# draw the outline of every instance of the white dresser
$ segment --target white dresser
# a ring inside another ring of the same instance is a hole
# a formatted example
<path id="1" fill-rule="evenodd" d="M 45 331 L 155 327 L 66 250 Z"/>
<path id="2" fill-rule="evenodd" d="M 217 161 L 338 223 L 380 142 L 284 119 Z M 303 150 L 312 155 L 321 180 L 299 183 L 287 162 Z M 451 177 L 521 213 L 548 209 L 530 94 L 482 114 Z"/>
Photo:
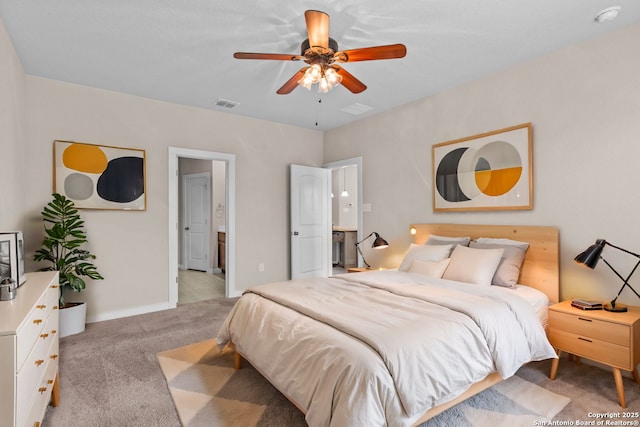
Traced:
<path id="1" fill-rule="evenodd" d="M 59 361 L 58 316 L 58 304 L 59 292 L 57 272 L 27 273 L 27 281 L 17 289 L 17 297 L 9 301 L 0 301 L 0 426 L 35 427 L 40 425 L 50 400 L 55 407 L 58 401 L 58 365 Z"/>

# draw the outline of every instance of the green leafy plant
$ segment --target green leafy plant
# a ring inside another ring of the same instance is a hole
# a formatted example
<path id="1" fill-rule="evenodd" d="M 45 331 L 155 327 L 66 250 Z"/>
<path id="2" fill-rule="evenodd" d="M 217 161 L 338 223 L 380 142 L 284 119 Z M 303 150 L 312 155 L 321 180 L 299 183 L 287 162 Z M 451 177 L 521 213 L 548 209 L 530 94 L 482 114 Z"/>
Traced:
<path id="1" fill-rule="evenodd" d="M 60 298 L 60 308 L 65 307 L 63 289 L 70 289 L 79 292 L 86 288 L 85 280 L 81 277 L 88 277 L 95 280 L 100 280 L 104 279 L 92 262 L 97 256 L 80 247 L 88 242 L 84 227 L 84 222 L 81 218 L 73 202 L 62 195 L 56 193 L 52 195 L 53 199 L 44 207 L 41 213 L 44 222 L 45 234 L 41 247 L 34 255 L 34 260 L 49 262 L 49 266 L 42 268 L 41 271 L 54 270 L 59 272 Z"/>

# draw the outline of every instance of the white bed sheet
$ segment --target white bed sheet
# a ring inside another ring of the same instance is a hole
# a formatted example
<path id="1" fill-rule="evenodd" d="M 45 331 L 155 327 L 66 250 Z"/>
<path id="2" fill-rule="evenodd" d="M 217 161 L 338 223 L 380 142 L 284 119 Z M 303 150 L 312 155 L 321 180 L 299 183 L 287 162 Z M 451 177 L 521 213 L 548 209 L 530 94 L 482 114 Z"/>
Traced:
<path id="1" fill-rule="evenodd" d="M 540 291 L 527 285 L 519 284 L 511 288 L 496 286 L 492 286 L 492 289 L 509 294 L 514 294 L 525 300 L 533 309 L 541 324 L 546 330 L 548 323 L 548 309 L 550 301 L 547 295 Z M 390 269 L 384 271 L 394 271 L 397 269 Z M 333 277 L 340 277 L 344 275 L 342 274 Z M 348 273 L 351 274 L 359 274 L 357 273 Z"/>
<path id="2" fill-rule="evenodd" d="M 536 289 L 525 285 L 519 284 L 512 288 L 502 288 L 495 286 L 495 288 L 499 288 L 507 292 L 517 295 L 529 303 L 529 304 L 533 309 L 539 319 L 542 326 L 546 329 L 548 324 L 548 312 L 549 300 L 546 294 Z"/>
<path id="3" fill-rule="evenodd" d="M 524 363 L 556 356 L 527 302 L 509 293 L 475 286 L 463 291 L 468 285 L 437 279 L 432 283 L 426 276 L 388 271 L 378 274 L 370 272 L 343 275 L 328 279 L 306 279 L 296 282 L 293 292 L 299 294 L 285 308 L 274 301 L 289 298 L 290 282 L 261 285 L 242 297 L 218 333 L 218 344 L 222 345 L 231 340 L 242 354 L 246 355 L 270 381 L 307 411 L 307 423 L 314 426 L 338 426 L 347 424 L 360 426 L 409 425 L 430 406 L 448 401 L 497 368 L 505 379 Z M 360 291 L 355 297 L 342 291 L 342 281 L 351 282 Z M 380 338 L 374 324 L 382 324 L 396 329 Z M 424 298 L 434 298 L 450 307 L 418 303 Z M 438 341 L 422 340 L 414 334 L 430 334 L 434 337 L 442 332 Z M 448 329 L 439 323 L 449 319 L 464 328 Z M 436 328 L 409 329 L 405 325 L 437 324 Z M 478 299 L 492 294 L 495 301 L 481 306 Z M 360 307 L 354 303 L 363 299 L 380 305 Z M 475 321 L 460 312 L 478 308 L 482 311 L 473 314 Z M 458 338 L 458 333 L 475 337 L 465 345 Z M 509 305 L 512 309 L 495 310 L 498 299 Z M 315 317 L 292 317 L 299 310 Z M 448 369 L 453 359 L 459 360 L 455 372 Z M 432 395 L 429 389 L 436 383 L 441 391 Z M 446 352 L 432 351 L 436 345 L 444 346 Z M 417 354 L 409 353 L 409 348 L 417 346 Z M 433 318 L 426 313 L 433 310 L 438 312 Z M 386 348 L 383 352 L 369 351 L 374 348 Z M 414 380 L 433 376 L 423 383 Z M 341 329 L 326 328 L 325 323 Z M 410 298 L 398 300 L 400 294 Z M 362 323 L 362 329 L 351 328 Z M 354 357 L 362 352 L 364 359 Z M 403 335 L 408 339 L 396 342 Z M 345 317 L 348 312 L 356 317 Z M 284 365 L 276 360 L 287 360 Z"/>

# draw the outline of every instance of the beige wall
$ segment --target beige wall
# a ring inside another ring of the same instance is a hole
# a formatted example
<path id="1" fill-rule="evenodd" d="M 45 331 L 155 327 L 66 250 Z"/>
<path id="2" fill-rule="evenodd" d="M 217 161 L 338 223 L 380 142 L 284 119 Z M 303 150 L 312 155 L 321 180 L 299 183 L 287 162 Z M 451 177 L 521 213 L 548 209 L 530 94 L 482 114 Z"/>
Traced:
<path id="1" fill-rule="evenodd" d="M 24 133 L 24 105 L 25 75 L 20 61 L 12 45 L 1 20 L 0 21 L 0 231 L 7 231 L 21 229 L 23 224 L 24 194 L 23 173 L 22 169 L 23 159 Z"/>
<path id="2" fill-rule="evenodd" d="M 640 155 L 640 23 L 621 31 L 577 45 L 530 62 L 324 134 L 325 162 L 363 155 L 363 202 L 372 204 L 371 213 L 364 213 L 365 234 L 375 230 L 389 240 L 391 248 L 366 255 L 368 262 L 389 267 L 397 266 L 410 241 L 407 224 L 414 222 L 432 222 L 554 225 L 559 227 L 561 239 L 561 296 L 566 299 L 575 295 L 610 299 L 615 295 L 622 283 L 602 263 L 595 271 L 579 268 L 572 258 L 599 238 L 640 253 L 639 198 L 640 176 L 638 165 Z M 533 122 L 534 192 L 534 209 L 530 211 L 473 213 L 433 213 L 431 150 L 433 144 L 519 124 Z M 603 255 L 625 274 L 637 260 L 608 247 Z M 640 301 L 628 289 L 621 300 L 640 305 Z M 640 272 L 633 282 L 640 286 Z"/>
<path id="3" fill-rule="evenodd" d="M 162 102 L 35 77 L 27 76 L 26 146 L 29 171 L 24 177 L 26 194 L 25 215 L 26 257 L 29 261 L 41 238 L 40 208 L 50 199 L 52 170 L 51 153 L 52 140 L 59 139 L 146 149 L 147 212 L 105 211 L 81 211 L 87 226 L 90 248 L 97 256 L 97 264 L 106 280 L 92 283 L 76 299 L 88 301 L 88 320 L 92 321 L 166 308 L 168 301 L 168 146 L 236 154 L 236 288 L 241 290 L 256 284 L 287 278 L 289 270 L 288 253 L 288 175 L 290 163 L 318 166 L 322 165 L 322 133 L 223 113 Z M 258 263 L 265 263 L 265 272 L 258 272 Z M 30 263 L 26 269 L 35 267 Z"/>
<path id="4" fill-rule="evenodd" d="M 359 156 L 363 157 L 364 203 L 371 204 L 371 213 L 364 213 L 365 232 L 378 231 L 393 245 L 389 249 L 367 254 L 367 260 L 375 265 L 397 266 L 409 242 L 408 224 L 412 222 L 448 222 L 557 225 L 561 233 L 562 296 L 611 298 L 621 284 L 602 264 L 594 272 L 577 268 L 571 258 L 599 237 L 640 253 L 640 231 L 636 224 L 640 203 L 636 192 L 640 185 L 637 163 L 640 153 L 640 89 L 639 24 L 564 50 L 325 134 L 319 132 L 172 104 L 24 75 L 18 58 L 0 22 L 0 130 L 1 182 L 12 183 L 0 192 L 0 227 L 25 229 L 28 269 L 35 268 L 30 260 L 41 239 L 40 209 L 50 199 L 52 170 L 51 145 L 54 138 L 146 149 L 148 205 L 147 212 L 83 211 L 93 252 L 98 255 L 97 264 L 107 279 L 91 284 L 77 299 L 89 301 L 89 320 L 103 319 L 166 307 L 168 299 L 167 177 L 169 146 L 230 153 L 237 155 L 237 274 L 238 288 L 288 277 L 288 164 L 293 163 L 313 165 Z M 431 144 L 531 121 L 534 129 L 534 210 L 515 212 L 436 214 L 432 212 Z M 625 273 L 635 261 L 609 247 L 604 255 Z M 623 301 L 639 304 L 634 297 L 626 295 Z M 257 264 L 265 263 L 265 272 L 259 274 Z"/>

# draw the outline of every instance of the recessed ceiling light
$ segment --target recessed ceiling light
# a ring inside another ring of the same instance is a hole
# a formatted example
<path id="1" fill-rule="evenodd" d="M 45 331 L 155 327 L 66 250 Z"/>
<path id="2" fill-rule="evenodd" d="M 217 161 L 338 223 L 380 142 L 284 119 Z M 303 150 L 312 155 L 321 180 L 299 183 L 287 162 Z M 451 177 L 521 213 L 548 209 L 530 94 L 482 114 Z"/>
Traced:
<path id="1" fill-rule="evenodd" d="M 621 10 L 621 6 L 613 6 L 605 9 L 599 12 L 595 17 L 595 21 L 601 23 L 610 21 L 615 20 Z"/>

